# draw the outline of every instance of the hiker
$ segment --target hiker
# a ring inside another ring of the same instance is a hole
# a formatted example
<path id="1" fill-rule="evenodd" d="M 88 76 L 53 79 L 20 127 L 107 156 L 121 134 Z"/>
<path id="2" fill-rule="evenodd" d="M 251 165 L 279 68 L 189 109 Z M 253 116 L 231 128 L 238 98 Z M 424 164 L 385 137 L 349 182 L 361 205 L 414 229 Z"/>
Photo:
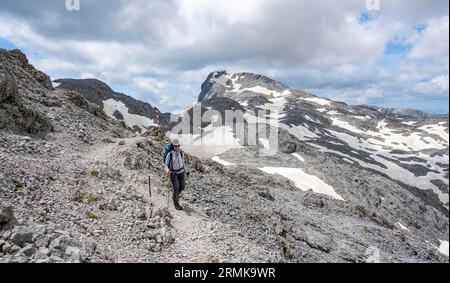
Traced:
<path id="1" fill-rule="evenodd" d="M 174 139 L 171 144 L 167 144 L 164 151 L 165 161 L 165 170 L 170 180 L 172 185 L 173 195 L 173 200 L 175 209 L 180 210 L 184 209 L 179 205 L 179 198 L 180 194 L 185 188 L 186 180 L 186 176 L 189 176 L 189 172 L 184 160 L 184 153 L 181 149 L 178 139 Z"/>

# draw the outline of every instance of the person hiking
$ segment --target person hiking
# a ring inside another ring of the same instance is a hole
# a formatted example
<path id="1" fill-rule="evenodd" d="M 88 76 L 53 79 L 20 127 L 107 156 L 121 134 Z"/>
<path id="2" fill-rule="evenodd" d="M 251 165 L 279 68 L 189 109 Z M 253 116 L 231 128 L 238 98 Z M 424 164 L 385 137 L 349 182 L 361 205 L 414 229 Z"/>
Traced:
<path id="1" fill-rule="evenodd" d="M 188 168 L 185 163 L 184 158 L 184 153 L 177 138 L 168 146 L 170 150 L 165 157 L 165 170 L 170 180 L 172 185 L 173 195 L 173 200 L 175 209 L 180 210 L 184 209 L 179 205 L 179 197 L 181 192 L 185 189 L 186 181 L 186 176 L 189 176 L 189 172 Z"/>

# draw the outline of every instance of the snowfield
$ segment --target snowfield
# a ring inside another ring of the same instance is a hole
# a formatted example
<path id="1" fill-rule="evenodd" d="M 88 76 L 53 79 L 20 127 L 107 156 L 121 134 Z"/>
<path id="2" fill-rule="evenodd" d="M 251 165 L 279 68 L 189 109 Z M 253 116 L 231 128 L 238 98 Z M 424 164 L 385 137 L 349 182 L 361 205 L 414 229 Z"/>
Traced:
<path id="1" fill-rule="evenodd" d="M 210 158 L 214 161 L 225 166 L 235 166 L 236 164 L 228 162 L 222 159 L 218 156 L 214 156 L 216 157 Z"/>
<path id="2" fill-rule="evenodd" d="M 114 115 L 115 110 L 121 113 L 124 119 L 125 124 L 130 127 L 137 126 L 145 129 L 152 126 L 157 126 L 152 119 L 142 116 L 133 114 L 129 114 L 129 111 L 125 104 L 112 98 L 107 100 L 103 101 L 105 114 L 112 118 L 116 119 Z"/>
<path id="3" fill-rule="evenodd" d="M 264 167 L 259 169 L 269 174 L 277 174 L 289 179 L 294 182 L 297 187 L 304 191 L 312 190 L 314 193 L 323 194 L 329 196 L 338 200 L 345 201 L 342 197 L 335 192 L 334 188 L 324 182 L 316 176 L 310 175 L 304 172 L 302 169 L 298 168 L 272 167 Z"/>

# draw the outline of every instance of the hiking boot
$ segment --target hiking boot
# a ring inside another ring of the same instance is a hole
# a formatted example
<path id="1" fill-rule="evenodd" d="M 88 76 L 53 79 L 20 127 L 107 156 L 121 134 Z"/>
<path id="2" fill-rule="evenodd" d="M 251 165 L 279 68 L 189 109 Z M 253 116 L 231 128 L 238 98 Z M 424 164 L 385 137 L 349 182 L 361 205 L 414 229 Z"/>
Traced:
<path id="1" fill-rule="evenodd" d="M 183 209 L 179 204 L 175 204 L 175 209 L 178 210 L 183 210 Z"/>

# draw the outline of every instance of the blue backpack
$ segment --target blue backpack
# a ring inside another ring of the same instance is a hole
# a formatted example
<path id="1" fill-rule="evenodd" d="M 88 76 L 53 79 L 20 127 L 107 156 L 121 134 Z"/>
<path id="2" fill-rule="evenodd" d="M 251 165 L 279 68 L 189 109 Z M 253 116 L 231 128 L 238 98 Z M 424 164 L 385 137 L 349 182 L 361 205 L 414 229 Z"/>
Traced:
<path id="1" fill-rule="evenodd" d="M 162 155 L 163 159 L 163 162 L 164 164 L 167 156 L 174 148 L 172 143 L 166 143 L 168 144 L 164 144 Z"/>

